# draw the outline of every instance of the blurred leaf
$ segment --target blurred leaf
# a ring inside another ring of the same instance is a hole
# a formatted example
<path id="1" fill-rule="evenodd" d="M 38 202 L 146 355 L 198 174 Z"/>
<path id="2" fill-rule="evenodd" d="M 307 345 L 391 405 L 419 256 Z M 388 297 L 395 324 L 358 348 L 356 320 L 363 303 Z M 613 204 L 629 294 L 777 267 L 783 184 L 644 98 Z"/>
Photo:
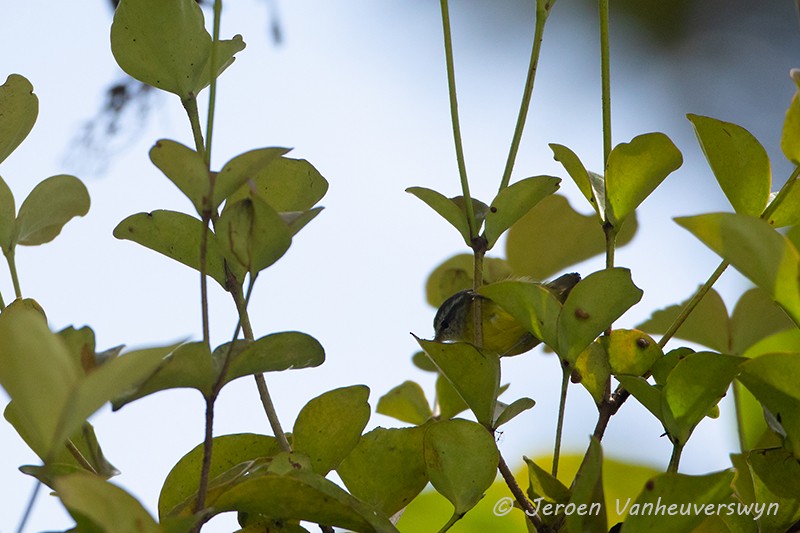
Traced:
<path id="1" fill-rule="evenodd" d="M 800 254 L 790 242 L 762 220 L 748 216 L 724 213 L 717 213 L 688 217 L 675 218 L 676 222 L 690 231 L 718 254 L 728 261 L 742 273 L 769 294 L 779 304 L 783 307 L 796 324 L 800 324 L 800 286 L 797 273 L 800 269 Z"/>
<path id="2" fill-rule="evenodd" d="M 57 495 L 71 513 L 80 513 L 103 531 L 124 531 L 148 533 L 162 533 L 162 529 L 136 499 L 124 490 L 93 475 L 81 473 L 76 473 L 55 479 Z"/>
<path id="3" fill-rule="evenodd" d="M 500 236 L 518 220 L 534 207 L 540 200 L 556 191 L 561 180 L 555 177 L 547 176 L 538 176 L 519 181 L 500 191 L 493 201 L 488 213 L 486 214 L 484 235 L 487 239 L 488 249 L 492 248 Z"/>
<path id="4" fill-rule="evenodd" d="M 329 391 L 309 401 L 301 410 L 294 425 L 293 438 L 293 450 L 307 455 L 311 458 L 313 471 L 323 475 L 336 468 L 357 444 L 370 417 L 370 407 L 368 403 L 369 388 L 363 385 L 357 385 Z"/>
<path id="5" fill-rule="evenodd" d="M 605 400 L 606 392 L 609 388 L 610 382 L 611 369 L 609 362 L 608 354 L 599 341 L 595 341 L 582 351 L 576 360 L 573 370 L 573 382 L 576 378 L 584 386 L 591 395 L 597 405 L 601 404 Z"/>
<path id="6" fill-rule="evenodd" d="M 500 374 L 500 366 L 499 357 L 493 354 L 485 354 L 470 344 L 461 342 L 449 344 L 417 339 L 420 346 L 431 358 L 443 374 L 458 392 L 473 412 L 480 423 L 487 427 L 492 425 L 498 393 Z"/>
<path id="7" fill-rule="evenodd" d="M 14 245 L 14 238 L 16 215 L 16 209 L 13 194 L 4 180 L 0 177 L 0 248 L 6 256 Z"/>
<path id="8" fill-rule="evenodd" d="M 0 89 L 0 134 L 0 162 L 4 161 L 26 138 L 36 121 L 38 114 L 38 98 L 33 92 L 33 86 L 24 76 L 17 74 L 10 74 Z"/>
<path id="9" fill-rule="evenodd" d="M 720 352 L 726 352 L 730 349 L 729 344 L 729 333 L 728 312 L 720 295 L 712 288 L 701 300 L 676 332 L 675 337 L 699 344 Z M 636 327 L 642 330 L 652 333 L 661 334 L 665 333 L 689 302 L 691 298 L 677 304 L 653 312 L 650 318 Z"/>
<path id="10" fill-rule="evenodd" d="M 391 516 L 407 506 L 422 490 L 428 482 L 423 453 L 423 439 L 426 427 L 413 427 L 411 428 L 390 429 L 378 428 L 364 435 L 350 454 L 339 466 L 337 471 L 348 489 L 354 496 L 374 506 L 387 516 Z"/>
<path id="11" fill-rule="evenodd" d="M 741 354 L 761 340 L 777 332 L 791 328 L 796 331 L 796 326 L 783 310 L 774 302 L 767 292 L 759 288 L 752 288 L 744 293 L 737 302 L 731 317 L 730 325 L 732 333 L 730 345 L 732 354 Z M 786 351 L 800 351 L 800 345 L 796 349 Z"/>
<path id="12" fill-rule="evenodd" d="M 504 407 L 500 413 L 496 418 L 494 425 L 495 429 L 507 423 L 520 414 L 534 407 L 536 402 L 530 398 L 524 397 L 516 400 L 510 404 Z M 500 406 L 502 402 L 498 402 L 498 406 Z"/>
<path id="13" fill-rule="evenodd" d="M 166 139 L 160 139 L 150 150 L 149 155 L 153 164 L 163 172 L 165 176 L 177 186 L 192 203 L 199 216 L 202 217 L 211 184 L 211 176 L 205 162 L 203 155 L 177 142 Z M 209 205 L 210 210 L 216 206 Z"/>
<path id="14" fill-rule="evenodd" d="M 759 531 L 789 531 L 794 524 L 800 519 L 800 463 L 788 452 L 781 448 L 767 450 L 753 450 L 747 454 L 747 463 L 751 472 L 754 489 L 755 503 L 764 507 L 764 511 L 758 519 Z"/>
<path id="15" fill-rule="evenodd" d="M 473 254 L 459 254 L 448 259 L 439 265 L 428 277 L 426 284 L 426 297 L 429 304 L 436 308 L 440 307 L 449 297 L 462 290 L 473 288 L 474 263 Z M 484 257 L 483 282 L 488 284 L 507 279 L 511 276 L 511 271 L 506 261 L 500 258 Z"/>
<path id="16" fill-rule="evenodd" d="M 606 207 L 611 211 L 606 213 L 606 219 L 619 228 L 625 220 L 669 174 L 678 169 L 683 162 L 681 153 L 668 137 L 662 133 L 649 133 L 635 137 L 630 143 L 621 143 L 614 147 L 608 158 L 605 180 L 606 194 Z"/>
<path id="17" fill-rule="evenodd" d="M 781 138 L 781 148 L 786 158 L 796 165 L 800 165 L 800 92 L 795 92 L 785 116 Z"/>
<path id="18" fill-rule="evenodd" d="M 429 206 L 454 227 L 461 235 L 467 245 L 471 247 L 471 238 L 469 226 L 465 212 L 451 199 L 434 190 L 421 187 L 411 187 L 406 189 L 406 192 L 411 193 Z"/>
<path id="19" fill-rule="evenodd" d="M 648 531 L 670 533 L 677 531 L 691 531 L 707 517 L 704 513 L 706 506 L 711 505 L 715 511 L 718 504 L 728 499 L 732 493 L 731 484 L 734 475 L 731 470 L 699 476 L 694 476 L 672 473 L 661 474 L 649 480 L 634 502 L 630 500 L 620 502 L 620 507 L 626 507 L 627 515 L 622 529 L 622 533 L 629 532 Z M 690 506 L 689 513 L 665 514 L 671 504 L 676 504 L 675 510 L 682 506 Z M 665 506 L 665 512 L 647 512 L 648 507 L 654 509 L 657 505 Z"/>
<path id="20" fill-rule="evenodd" d="M 53 240 L 61 231 L 64 225 L 76 216 L 83 216 L 89 211 L 90 201 L 87 189 L 78 178 L 68 175 L 56 175 L 48 178 L 39 183 L 30 193 L 20 207 L 16 224 L 16 235 L 15 242 L 22 245 L 39 245 Z"/>
<path id="21" fill-rule="evenodd" d="M 116 238 L 130 240 L 151 249 L 198 271 L 200 266 L 199 256 L 201 232 L 208 231 L 208 239 L 206 269 L 208 275 L 215 280 L 224 288 L 226 284 L 225 262 L 221 248 L 216 236 L 197 219 L 182 213 L 164 210 L 158 210 L 150 213 L 139 213 L 128 217 L 118 224 L 113 233 Z M 229 268 L 233 269 L 237 280 L 240 284 L 244 276 L 244 270 L 229 263 Z"/>
<path id="22" fill-rule="evenodd" d="M 244 433 L 214 437 L 213 442 L 213 450 L 208 479 L 216 478 L 237 465 L 261 458 L 272 457 L 281 451 L 275 437 Z M 185 455 L 172 467 L 163 484 L 159 498 L 158 506 L 159 516 L 162 521 L 180 507 L 192 508 L 199 485 L 200 475 L 203 458 L 203 444 L 199 444 Z"/>
<path id="23" fill-rule="evenodd" d="M 230 196 L 244 185 L 247 180 L 254 179 L 269 166 L 276 163 L 277 159 L 286 154 L 290 149 L 275 147 L 250 150 L 229 160 L 217 174 L 214 181 L 214 189 L 211 209 L 216 208 Z M 298 211 L 305 211 L 305 209 L 298 209 Z"/>
<path id="24" fill-rule="evenodd" d="M 733 356 L 728 356 L 710 352 L 700 352 L 687 355 L 679 360 L 666 379 L 662 395 L 662 409 L 664 426 L 675 440 L 681 444 L 685 444 L 694 427 L 707 415 L 709 411 L 726 394 L 731 382 L 739 372 L 739 366 L 746 359 Z"/>
<path id="25" fill-rule="evenodd" d="M 800 458 L 800 391 L 797 386 L 800 375 L 800 354 L 794 353 L 773 353 L 763 355 L 749 360 L 741 365 L 741 373 L 738 377 L 739 381 L 768 409 L 772 412 L 786 431 L 792 452 L 796 458 Z"/>
<path id="26" fill-rule="evenodd" d="M 277 212 L 308 211 L 327 193 L 328 183 L 315 167 L 307 161 L 281 157 L 275 159 L 250 178 L 254 185 L 255 192 Z M 246 183 L 228 198 L 226 206 L 251 195 L 250 187 Z"/>
<path id="27" fill-rule="evenodd" d="M 786 329 L 765 337 L 748 347 L 742 355 L 748 358 L 754 358 L 764 354 L 770 353 L 787 352 L 800 353 L 800 329 L 792 327 L 792 329 Z"/>
<path id="28" fill-rule="evenodd" d="M 499 455 L 492 435 L 481 425 L 464 420 L 456 419 L 436 422 L 428 426 L 424 438 L 424 452 L 427 474 L 433 486 L 453 504 L 456 515 L 462 515 L 474 507 L 494 481 L 499 460 Z"/>
<path id="29" fill-rule="evenodd" d="M 797 184 L 797 178 L 794 178 L 794 183 L 787 183 L 783 187 L 791 187 L 768 219 L 769 224 L 778 228 L 788 226 L 794 226 L 800 224 L 800 188 Z"/>
<path id="30" fill-rule="evenodd" d="M 709 164 L 720 186 L 736 212 L 745 215 L 760 216 L 767 205 L 771 186 L 771 174 L 769 158 L 764 148 L 752 134 L 738 125 L 708 117 L 690 114 L 686 117 L 692 122 L 699 142 Z"/>
<path id="31" fill-rule="evenodd" d="M 558 344 L 555 351 L 573 366 L 577 358 L 584 349 L 626 311 L 640 300 L 643 292 L 632 283 L 629 269 L 614 268 L 599 271 L 589 275 L 574 287 L 565 301 L 558 320 Z"/>
<path id="32" fill-rule="evenodd" d="M 415 425 L 421 425 L 432 416 L 431 408 L 420 385 L 412 381 L 406 381 L 391 390 L 379 399 L 376 410 L 376 412 Z"/>
<path id="33" fill-rule="evenodd" d="M 225 378 L 225 383 L 246 375 L 292 369 L 312 368 L 321 365 L 325 359 L 324 348 L 316 339 L 307 334 L 294 331 L 289 331 L 270 334 L 260 338 L 249 344 L 240 351 L 235 351 Z M 227 350 L 228 343 L 215 350 L 223 356 L 222 349 Z"/>
<path id="34" fill-rule="evenodd" d="M 517 322 L 534 335 L 553 348 L 558 347 L 557 323 L 562 306 L 557 297 L 543 285 L 524 281 L 501 281 L 481 288 L 478 292 L 492 300 L 509 313 Z"/>
<path id="35" fill-rule="evenodd" d="M 438 417 L 445 420 L 452 418 L 469 409 L 467 404 L 450 382 L 443 374 L 439 373 L 435 383 L 436 395 L 436 403 L 438 406 Z"/>
<path id="36" fill-rule="evenodd" d="M 657 343 L 648 335 L 638 330 L 617 329 L 612 331 L 610 335 L 604 335 L 600 340 L 608 355 L 608 360 L 613 374 L 643 375 L 651 369 L 652 365 L 664 355 Z"/>
<path id="37" fill-rule="evenodd" d="M 594 215 L 581 215 L 572 208 L 564 197 L 555 193 L 542 199 L 537 206 L 513 225 L 509 231 L 506 243 L 506 259 L 516 276 L 530 276 L 537 280 L 545 279 L 575 264 L 605 252 L 605 237 L 601 225 Z M 616 241 L 617 249 L 630 242 L 637 229 L 637 225 L 634 212 L 622 227 Z"/>
<path id="38" fill-rule="evenodd" d="M 202 11 L 193 0 L 179 0 L 172 2 L 163 2 L 159 0 L 122 0 L 116 10 L 111 30 L 111 48 L 117 62 L 126 73 L 144 83 L 175 94 L 184 99 L 195 96 L 210 83 L 211 37 L 205 29 Z M 214 70 L 217 76 L 234 61 L 232 56 L 246 46 L 238 34 L 233 40 L 223 40 L 217 43 L 216 63 Z"/>
<path id="39" fill-rule="evenodd" d="M 605 220 L 606 197 L 605 184 L 603 176 L 588 172 L 579 158 L 574 152 L 565 146 L 557 144 L 549 144 L 550 147 L 554 154 L 554 159 L 560 162 L 598 215 L 601 222 Z"/>
<path id="40" fill-rule="evenodd" d="M 356 499 L 332 482 L 304 468 L 281 475 L 270 473 L 264 475 L 248 477 L 224 493 L 216 500 L 214 509 L 218 512 L 237 511 L 262 515 L 266 518 L 289 521 L 301 520 L 363 532 L 394 533 L 398 530 L 387 519 L 382 517 L 370 506 Z"/>
<path id="41" fill-rule="evenodd" d="M 255 194 L 249 198 L 240 200 L 225 208 L 217 221 L 216 229 L 221 247 L 229 259 L 239 264 L 253 276 L 273 264 L 285 254 L 291 244 L 291 234 L 286 224 L 275 210 L 258 195 Z"/>
<path id="42" fill-rule="evenodd" d="M 584 460 L 574 480 L 569 501 L 576 506 L 599 504 L 600 508 L 600 513 L 575 513 L 567 514 L 566 519 L 567 528 L 571 531 L 594 532 L 607 532 L 607 522 L 603 484 L 603 458 L 602 449 L 599 441 L 592 437 Z"/>

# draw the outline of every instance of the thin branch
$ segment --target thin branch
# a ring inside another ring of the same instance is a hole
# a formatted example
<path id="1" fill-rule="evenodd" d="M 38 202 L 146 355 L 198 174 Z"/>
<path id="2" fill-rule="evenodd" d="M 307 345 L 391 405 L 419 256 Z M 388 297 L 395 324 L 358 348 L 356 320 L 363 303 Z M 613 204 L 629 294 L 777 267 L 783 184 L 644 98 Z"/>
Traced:
<path id="1" fill-rule="evenodd" d="M 557 477 L 560 455 L 563 427 L 570 374 L 570 368 L 566 363 L 566 361 L 562 361 L 562 380 L 558 415 L 554 447 L 552 470 L 553 477 Z"/>
<path id="2" fill-rule="evenodd" d="M 541 530 L 543 524 L 534 507 L 518 484 L 511 471 L 501 454 L 500 453 L 498 468 L 506 484 L 520 507 L 524 512 L 528 520 L 534 525 L 537 530 Z"/>

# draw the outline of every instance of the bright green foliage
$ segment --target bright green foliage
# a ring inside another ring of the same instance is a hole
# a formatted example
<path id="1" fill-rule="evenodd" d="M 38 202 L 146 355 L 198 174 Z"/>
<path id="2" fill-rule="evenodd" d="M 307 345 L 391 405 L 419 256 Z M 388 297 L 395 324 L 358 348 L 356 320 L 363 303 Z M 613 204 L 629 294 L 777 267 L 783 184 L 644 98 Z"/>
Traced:
<path id="1" fill-rule="evenodd" d="M 499 459 L 499 455 L 492 436 L 483 426 L 464 420 L 455 419 L 433 423 L 428 427 L 424 437 L 424 452 L 427 474 L 434 488 L 448 499 L 454 505 L 454 515 L 459 517 L 476 505 L 494 480 Z"/>
<path id="2" fill-rule="evenodd" d="M 450 419 L 470 408 L 448 379 L 440 372 L 435 384 L 436 399 L 439 409 L 439 419 Z M 497 404 L 495 404 L 495 409 L 497 408 Z"/>
<path id="3" fill-rule="evenodd" d="M 621 227 L 625 220 L 668 175 L 679 168 L 683 162 L 681 153 L 668 137 L 661 133 L 650 133 L 635 137 L 630 143 L 621 143 L 612 150 L 607 163 L 605 180 L 606 204 L 605 219 L 617 228 Z"/>
<path id="4" fill-rule="evenodd" d="M 211 82 L 212 39 L 205 29 L 202 9 L 192 0 L 177 0 L 166 2 L 159 0 L 122 0 L 117 8 L 111 28 L 111 48 L 117 62 L 126 73 L 148 85 L 176 94 L 182 99 L 192 98 Z M 234 39 L 217 42 L 213 76 L 217 76 L 234 61 L 234 54 L 246 47 L 238 34 Z"/>
<path id="5" fill-rule="evenodd" d="M 519 181 L 500 191 L 493 201 L 485 218 L 485 234 L 488 249 L 492 248 L 501 235 L 545 197 L 555 192 L 559 186 L 561 179 L 549 176 L 538 176 Z"/>
<path id="6" fill-rule="evenodd" d="M 580 505 L 590 506 L 596 503 L 600 505 L 600 513 L 573 513 L 566 516 L 566 524 L 569 531 L 596 532 L 606 533 L 607 529 L 607 517 L 606 517 L 602 470 L 603 464 L 603 456 L 600 442 L 592 438 L 589 447 L 582 464 L 576 475 L 572 488 L 569 502 L 575 504 L 576 508 Z"/>
<path id="7" fill-rule="evenodd" d="M 582 215 L 573 209 L 565 198 L 556 193 L 545 198 L 516 223 L 509 231 L 506 243 L 506 258 L 514 274 L 520 276 L 530 276 L 538 280 L 545 279 L 577 263 L 595 256 L 605 251 L 605 237 L 601 226 L 593 215 Z M 616 242 L 618 248 L 630 242 L 638 227 L 634 213 L 629 217 L 617 236 Z"/>
<path id="8" fill-rule="evenodd" d="M 781 148 L 786 158 L 796 164 L 800 164 L 800 92 L 795 92 L 787 111 L 783 127 L 781 139 Z"/>
<path id="9" fill-rule="evenodd" d="M 250 197 L 240 200 L 225 208 L 218 220 L 216 228 L 222 250 L 229 262 L 239 265 L 254 276 L 277 261 L 288 249 L 291 243 L 291 233 L 287 225 L 276 211 L 255 192 Z"/>
<path id="10" fill-rule="evenodd" d="M 415 382 L 411 381 L 405 381 L 381 397 L 376 408 L 376 412 L 415 425 L 421 425 L 431 417 L 432 413 L 424 392 L 421 386 Z"/>
<path id="11" fill-rule="evenodd" d="M 150 158 L 154 165 L 160 169 L 170 181 L 176 185 L 192 203 L 199 216 L 202 216 L 206 207 L 209 189 L 211 180 L 209 170 L 205 163 L 203 155 L 184 145 L 172 140 L 163 139 L 156 142 L 149 152 Z M 209 209 L 217 206 L 209 206 Z"/>
<path id="12" fill-rule="evenodd" d="M 238 354 L 234 355 L 225 378 L 226 383 L 239 377 L 252 374 L 316 367 L 322 364 L 325 359 L 325 353 L 321 344 L 314 338 L 304 333 L 293 332 L 280 332 L 267 335 L 247 344 Z M 228 344 L 224 344 L 216 349 L 214 353 L 215 358 L 221 358 L 227 350 Z"/>
<path id="13" fill-rule="evenodd" d="M 213 451 L 210 469 L 210 479 L 215 479 L 241 464 L 251 462 L 257 459 L 275 456 L 281 450 L 274 437 L 246 433 L 220 436 L 213 439 Z M 161 520 L 181 509 L 191 509 L 195 500 L 199 484 L 204 445 L 200 444 L 179 460 L 169 473 L 162 487 L 158 504 L 159 516 Z"/>
<path id="14" fill-rule="evenodd" d="M 800 354 L 794 353 L 775 353 L 762 355 L 748 361 L 741 366 L 741 373 L 739 379 L 768 410 L 773 414 L 784 430 L 788 441 L 788 445 L 795 457 L 800 458 L 800 393 L 797 386 L 797 377 L 800 373 Z"/>
<path id="15" fill-rule="evenodd" d="M 769 224 L 775 227 L 795 226 L 800 224 L 800 188 L 797 184 L 797 178 L 795 178 L 791 185 L 785 185 L 790 188 L 767 220 Z"/>
<path id="16" fill-rule="evenodd" d="M 426 284 L 426 299 L 431 306 L 437 308 L 452 295 L 462 290 L 472 289 L 474 270 L 472 254 L 460 254 L 443 261 L 428 277 Z M 507 262 L 503 259 L 487 257 L 484 261 L 483 280 L 486 285 L 509 278 L 513 274 Z"/>
<path id="17" fill-rule="evenodd" d="M 428 355 L 474 413 L 479 422 L 487 427 L 491 427 L 494 420 L 496 404 L 500 382 L 500 366 L 499 357 L 493 354 L 482 352 L 470 344 L 461 342 L 449 344 L 416 339 L 420 346 Z"/>
<path id="18" fill-rule="evenodd" d="M 200 220 L 182 213 L 165 210 L 159 210 L 149 213 L 139 213 L 128 217 L 118 224 L 113 233 L 116 238 L 130 240 L 164 255 L 196 270 L 200 271 L 200 244 L 202 231 L 207 231 L 206 273 L 223 287 L 227 287 L 227 279 L 224 255 L 218 239 L 209 229 L 204 227 Z M 239 285 L 244 277 L 245 270 L 237 264 L 229 264 L 228 266 Z"/>
<path id="19" fill-rule="evenodd" d="M 30 193 L 21 206 L 17 217 L 15 242 L 22 245 L 38 245 L 51 241 L 58 235 L 65 224 L 74 217 L 83 216 L 88 212 L 90 203 L 88 192 L 82 182 L 73 176 L 65 175 L 58 175 L 46 179 L 38 184 Z"/>
<path id="20" fill-rule="evenodd" d="M 471 238 L 469 225 L 465 211 L 452 199 L 447 197 L 436 191 L 421 187 L 410 187 L 405 191 L 412 194 L 424 202 L 441 216 L 455 228 L 461 235 L 467 245 L 471 247 Z"/>
<path id="21" fill-rule="evenodd" d="M 800 464 L 790 453 L 783 449 L 775 448 L 764 450 L 754 450 L 748 453 L 746 458 L 752 484 L 754 502 L 763 505 L 765 510 L 758 520 L 760 531 L 786 531 L 800 519 Z"/>
<path id="22" fill-rule="evenodd" d="M 527 492 L 528 497 L 532 500 L 543 498 L 545 502 L 552 503 L 566 503 L 570 500 L 571 494 L 570 490 L 560 481 L 542 468 L 533 460 L 527 457 L 523 457 L 527 467 L 528 478 L 529 486 Z"/>
<path id="23" fill-rule="evenodd" d="M 33 92 L 33 86 L 25 77 L 18 74 L 10 74 L 0 89 L 0 146 L 0 163 L 6 159 L 25 139 L 35 124 L 38 114 L 38 98 Z"/>
<path id="24" fill-rule="evenodd" d="M 690 114 L 686 117 L 692 122 L 700 144 L 713 173 L 726 196 L 737 213 L 754 216 L 760 216 L 767 205 L 771 186 L 771 176 L 770 163 L 765 149 L 747 130 L 737 125 L 708 117 Z"/>
<path id="25" fill-rule="evenodd" d="M 122 489 L 95 476 L 81 473 L 76 473 L 58 478 L 55 482 L 57 494 L 72 515 L 87 521 L 101 531 L 126 531 L 146 533 L 160 533 L 164 531 L 141 505 L 136 499 Z"/>
<path id="26" fill-rule="evenodd" d="M 478 289 L 480 294 L 489 298 L 504 309 L 525 328 L 550 347 L 558 347 L 557 321 L 563 307 L 555 295 L 539 284 L 522 281 L 502 281 Z"/>
<path id="27" fill-rule="evenodd" d="M 214 178 L 214 186 L 213 197 L 210 208 L 214 209 L 251 179 L 255 180 L 268 168 L 277 172 L 282 166 L 288 168 L 311 165 L 304 161 L 278 159 L 290 150 L 284 148 L 261 148 L 242 153 L 227 162 Z M 289 206 L 285 211 L 303 210 L 308 209 L 320 199 L 327 189 L 327 183 L 317 172 L 313 180 L 324 184 L 322 195 L 312 196 L 313 200 L 303 209 L 297 209 L 296 199 L 289 199 L 286 191 L 276 195 Z M 274 209 L 279 210 L 277 206 L 267 200 Z M 306 206 L 306 202 L 301 202 L 301 206 Z"/>
<path id="28" fill-rule="evenodd" d="M 600 342 L 607 354 L 610 367 L 613 374 L 642 375 L 649 371 L 652 365 L 663 356 L 663 352 L 652 338 L 639 330 L 632 330 L 618 329 L 612 331 L 610 335 L 606 335 L 600 338 Z"/>
<path id="29" fill-rule="evenodd" d="M 595 341 L 582 351 L 575 362 L 572 376 L 573 380 L 577 378 L 581 384 L 591 395 L 595 402 L 599 405 L 605 400 L 611 374 L 611 368 L 609 361 L 608 353 L 599 341 Z"/>
<path id="30" fill-rule="evenodd" d="M 711 505 L 716 513 L 718 504 L 725 503 L 732 493 L 731 486 L 734 472 L 724 471 L 701 476 L 693 476 L 669 473 L 661 474 L 648 481 L 640 494 L 627 508 L 627 517 L 622 528 L 622 532 L 654 531 L 660 533 L 671 533 L 677 531 L 691 531 L 705 519 L 705 506 Z M 659 502 L 668 508 L 662 513 L 646 510 L 655 507 Z M 678 513 L 680 505 L 691 505 L 692 507 L 687 514 Z M 667 512 L 671 504 L 677 505 L 674 509 L 677 514 L 670 516 Z M 627 503 L 622 501 L 621 506 Z"/>
<path id="31" fill-rule="evenodd" d="M 676 222 L 690 231 L 718 254 L 728 261 L 758 286 L 764 290 L 786 311 L 796 324 L 800 324 L 800 281 L 797 276 L 800 271 L 800 255 L 792 243 L 773 229 L 764 221 L 750 216 L 722 213 L 718 213 L 687 217 L 676 218 Z"/>
<path id="32" fill-rule="evenodd" d="M 282 157 L 273 160 L 265 166 L 260 165 L 269 154 L 261 151 L 251 151 L 230 160 L 220 172 L 221 175 L 229 171 L 234 175 L 232 182 L 240 180 L 243 173 L 255 172 L 247 178 L 253 183 L 253 190 L 277 212 L 303 212 L 312 208 L 328 191 L 328 183 L 312 164 L 305 160 L 298 160 Z M 250 186 L 246 183 L 228 198 L 228 203 L 232 204 L 239 200 L 246 198 L 252 194 Z M 217 198 L 217 192 L 215 187 L 215 198 Z"/>
<path id="33" fill-rule="evenodd" d="M 592 172 L 587 171 L 583 164 L 575 153 L 567 147 L 559 144 L 549 144 L 554 155 L 554 159 L 560 162 L 578 187 L 581 192 L 593 207 L 599 218 L 600 222 L 605 221 L 605 211 L 606 207 L 605 192 L 605 184 L 602 176 Z"/>
<path id="34" fill-rule="evenodd" d="M 368 403 L 369 389 L 363 384 L 329 391 L 309 401 L 300 412 L 294 425 L 293 438 L 293 450 L 308 455 L 311 459 L 311 468 L 314 472 L 324 475 L 336 468 L 358 443 L 362 432 L 370 417 L 370 408 Z"/>
<path id="35" fill-rule="evenodd" d="M 422 490 L 428 482 L 423 451 L 423 440 L 427 426 L 409 428 L 391 429 L 378 428 L 364 435 L 350 454 L 339 466 L 337 471 L 348 489 L 353 495 L 372 505 L 388 516 L 393 515 L 408 505 Z"/>

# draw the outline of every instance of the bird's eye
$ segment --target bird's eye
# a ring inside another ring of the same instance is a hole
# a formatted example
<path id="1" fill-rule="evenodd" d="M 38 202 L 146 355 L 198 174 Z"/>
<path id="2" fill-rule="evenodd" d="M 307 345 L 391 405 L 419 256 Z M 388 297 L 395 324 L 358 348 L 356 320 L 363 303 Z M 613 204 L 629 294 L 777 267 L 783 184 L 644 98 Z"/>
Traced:
<path id="1" fill-rule="evenodd" d="M 440 329 L 443 330 L 447 330 L 449 327 L 449 322 L 445 320 L 440 323 Z"/>

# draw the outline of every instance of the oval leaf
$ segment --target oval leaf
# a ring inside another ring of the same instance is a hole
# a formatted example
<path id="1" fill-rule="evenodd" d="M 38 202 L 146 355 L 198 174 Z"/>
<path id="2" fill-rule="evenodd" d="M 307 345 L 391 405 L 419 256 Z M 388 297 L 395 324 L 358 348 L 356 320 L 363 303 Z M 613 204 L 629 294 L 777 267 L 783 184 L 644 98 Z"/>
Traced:
<path id="1" fill-rule="evenodd" d="M 7 77 L 6 81 L 0 88 L 0 162 L 4 161 L 26 138 L 36 121 L 38 114 L 38 98 L 33 92 L 33 86 L 25 77 L 18 74 L 12 74 Z"/>
<path id="2" fill-rule="evenodd" d="M 192 203 L 198 214 L 202 217 L 211 183 L 211 177 L 202 155 L 184 145 L 174 141 L 163 139 L 156 142 L 149 152 L 150 158 L 154 165 L 184 193 Z M 212 209 L 217 206 L 208 206 Z"/>
<path id="3" fill-rule="evenodd" d="M 271 334 L 258 339 L 240 351 L 234 353 L 225 378 L 225 384 L 241 376 L 267 372 L 316 367 L 322 364 L 325 359 L 325 353 L 323 347 L 316 339 L 304 333 L 291 331 Z M 227 343 L 215 351 L 220 354 L 224 354 Z"/>
<path id="4" fill-rule="evenodd" d="M 471 238 L 469 225 L 465 211 L 460 208 L 453 200 L 436 191 L 421 187 L 411 187 L 406 189 L 406 192 L 412 194 L 424 202 L 441 216 L 455 228 L 461 235 L 467 245 L 471 246 Z"/>
<path id="5" fill-rule="evenodd" d="M 737 213 L 755 216 L 760 216 L 767 204 L 771 187 L 771 173 L 769 159 L 765 149 L 751 133 L 738 125 L 708 117 L 690 114 L 686 117 L 692 122 L 699 142 L 709 164 L 721 188 Z"/>
<path id="6" fill-rule="evenodd" d="M 611 369 L 608 358 L 608 354 L 600 342 L 596 341 L 589 345 L 578 357 L 575 363 L 572 375 L 573 382 L 577 379 L 586 390 L 590 393 L 596 404 L 600 405 L 605 399 L 606 393 L 609 387 L 609 381 L 611 374 Z"/>
<path id="7" fill-rule="evenodd" d="M 376 412 L 415 425 L 421 425 L 431 417 L 432 413 L 430 407 L 423 391 L 420 385 L 412 381 L 405 381 L 381 397 L 377 405 Z"/>
<path id="8" fill-rule="evenodd" d="M 538 176 L 522 180 L 500 191 L 493 201 L 485 218 L 485 226 L 484 235 L 487 240 L 488 249 L 492 248 L 501 235 L 545 197 L 555 192 L 559 188 L 560 178 L 548 176 Z"/>
<path id="9" fill-rule="evenodd" d="M 613 374 L 624 374 L 641 376 L 648 372 L 654 363 L 663 357 L 663 352 L 656 342 L 648 335 L 638 330 L 615 329 L 610 335 L 606 335 L 601 338 L 601 342 L 608 355 L 608 360 Z"/>
<path id="10" fill-rule="evenodd" d="M 661 133 L 649 133 L 635 137 L 630 143 L 621 143 L 612 150 L 608 159 L 605 179 L 607 212 L 605 217 L 617 227 L 631 214 L 668 175 L 679 168 L 683 161 L 681 153 L 669 138 Z"/>
<path id="11" fill-rule="evenodd" d="M 16 243 L 23 245 L 37 245 L 51 241 L 58 235 L 65 224 L 74 217 L 83 216 L 89 211 L 90 201 L 87 189 L 78 178 L 68 175 L 57 175 L 46 179 L 38 184 L 30 193 L 21 206 L 17 217 L 16 234 Z"/>
<path id="12" fill-rule="evenodd" d="M 370 408 L 368 404 L 369 388 L 363 384 L 329 391 L 309 401 L 300 412 L 295 423 L 293 433 L 293 450 L 305 454 L 311 458 L 312 470 L 323 475 L 336 468 L 358 443 L 362 432 L 370 417 Z"/>
<path id="13" fill-rule="evenodd" d="M 281 212 L 306 211 L 312 208 L 326 193 L 328 189 L 328 183 L 315 167 L 307 161 L 280 157 L 265 166 L 252 177 L 253 190 L 276 211 Z M 231 204 L 252 194 L 249 186 L 244 185 L 228 198 L 227 203 Z M 250 157 L 245 155 L 248 163 Z M 228 163 L 234 163 L 235 159 Z"/>
<path id="14" fill-rule="evenodd" d="M 254 179 L 270 165 L 274 163 L 281 156 L 287 153 L 290 149 L 274 147 L 276 148 L 264 148 L 252 150 L 239 155 L 228 161 L 216 176 L 214 186 L 214 195 L 211 208 L 217 208 L 225 200 L 244 185 L 247 180 Z M 306 208 L 307 210 L 313 203 Z"/>
<path id="15" fill-rule="evenodd" d="M 601 221 L 605 220 L 605 185 L 604 178 L 593 173 L 588 172 L 579 158 L 574 152 L 565 146 L 557 144 L 548 144 L 553 152 L 555 160 L 560 162 L 565 169 L 597 213 Z"/>

